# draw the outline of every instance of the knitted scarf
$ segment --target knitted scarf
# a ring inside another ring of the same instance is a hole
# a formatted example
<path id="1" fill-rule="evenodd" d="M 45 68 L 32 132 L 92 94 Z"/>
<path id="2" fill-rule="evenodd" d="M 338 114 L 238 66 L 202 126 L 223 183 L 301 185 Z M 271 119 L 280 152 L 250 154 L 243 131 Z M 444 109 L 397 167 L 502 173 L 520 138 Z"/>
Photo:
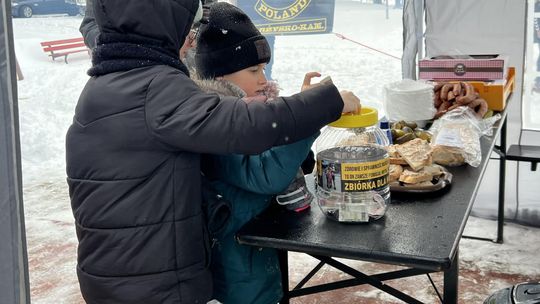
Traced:
<path id="1" fill-rule="evenodd" d="M 92 59 L 93 66 L 86 72 L 91 76 L 97 76 L 120 71 L 126 71 L 137 68 L 158 65 L 167 65 L 180 70 L 184 73 L 189 76 L 188 70 L 178 57 L 179 55 L 166 49 L 157 41 L 151 39 L 147 39 L 130 37 L 126 35 L 110 33 L 102 33 L 98 36 L 97 45 L 93 50 Z"/>

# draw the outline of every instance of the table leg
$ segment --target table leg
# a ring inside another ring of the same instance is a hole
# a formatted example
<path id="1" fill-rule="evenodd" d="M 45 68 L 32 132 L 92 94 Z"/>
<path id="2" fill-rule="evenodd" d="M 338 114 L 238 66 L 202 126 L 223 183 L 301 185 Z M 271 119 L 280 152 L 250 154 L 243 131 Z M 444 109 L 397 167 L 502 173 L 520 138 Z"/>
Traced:
<path id="1" fill-rule="evenodd" d="M 499 163 L 499 184 L 498 207 L 497 235 L 496 243 L 503 243 L 504 216 L 505 200 L 505 182 L 506 160 L 506 143 L 507 121 L 508 117 L 506 117 L 503 123 L 501 128 L 500 139 L 500 149 L 501 153 Z"/>
<path id="2" fill-rule="evenodd" d="M 288 269 L 288 252 L 285 250 L 278 250 L 278 254 L 279 262 L 281 273 L 281 278 L 283 293 L 283 297 L 279 303 L 282 304 L 289 304 L 289 290 Z"/>
<path id="3" fill-rule="evenodd" d="M 450 268 L 444 271 L 444 304 L 451 304 L 449 303 L 456 304 L 458 301 L 458 285 L 459 263 L 459 249 L 455 255 L 454 259 L 451 264 Z"/>

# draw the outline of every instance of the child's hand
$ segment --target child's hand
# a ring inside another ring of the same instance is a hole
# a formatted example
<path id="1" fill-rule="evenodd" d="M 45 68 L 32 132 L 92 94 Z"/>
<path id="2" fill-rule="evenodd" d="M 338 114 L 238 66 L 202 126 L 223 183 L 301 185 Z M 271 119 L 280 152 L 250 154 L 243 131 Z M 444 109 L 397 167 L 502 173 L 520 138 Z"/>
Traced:
<path id="1" fill-rule="evenodd" d="M 356 97 L 353 93 L 349 91 L 343 90 L 344 91 L 340 91 L 340 94 L 344 103 L 344 106 L 342 112 L 345 113 L 360 113 L 361 107 L 360 101 L 358 97 Z"/>
<path id="2" fill-rule="evenodd" d="M 304 91 L 309 89 L 320 85 L 319 83 L 315 84 L 311 84 L 311 82 L 312 78 L 321 76 L 321 74 L 317 72 L 309 72 L 305 74 L 305 76 L 301 89 L 301 91 Z"/>

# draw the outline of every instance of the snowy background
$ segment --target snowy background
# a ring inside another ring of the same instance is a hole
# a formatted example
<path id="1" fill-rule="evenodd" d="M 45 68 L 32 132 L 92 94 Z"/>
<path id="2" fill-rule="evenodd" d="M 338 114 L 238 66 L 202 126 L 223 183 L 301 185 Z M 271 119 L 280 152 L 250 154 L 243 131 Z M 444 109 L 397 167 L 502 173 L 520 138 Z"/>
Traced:
<path id="1" fill-rule="evenodd" d="M 86 53 L 71 54 L 67 65 L 60 58 L 53 62 L 42 50 L 39 43 L 44 41 L 79 37 L 78 27 L 82 17 L 52 16 L 35 16 L 29 19 L 13 19 L 16 55 L 25 78 L 18 83 L 20 125 L 23 167 L 24 197 L 32 299 L 33 303 L 82 303 L 75 272 L 77 244 L 65 177 L 64 142 L 65 133 L 70 124 L 78 96 L 88 78 L 86 72 L 91 64 Z M 363 104 L 382 108 L 382 85 L 401 79 L 401 64 L 399 60 L 362 47 L 350 41 L 343 40 L 332 34 L 308 36 L 281 36 L 276 39 L 273 75 L 279 82 L 285 96 L 299 91 L 304 74 L 309 71 L 320 71 L 324 76 L 330 75 L 338 88 L 351 90 L 361 98 Z M 472 269 L 489 281 L 484 288 L 466 295 L 470 303 L 478 302 L 495 290 L 527 280 L 540 280 L 540 229 L 508 224 L 505 229 L 505 241 L 503 245 L 467 240 L 463 240 L 460 245 L 461 271 Z M 402 49 L 401 10 L 390 8 L 387 20 L 384 6 L 342 1 L 337 3 L 334 31 L 356 41 L 399 57 Z M 470 217 L 465 234 L 494 236 L 496 222 Z M 291 281 L 296 281 L 315 262 L 298 254 L 291 254 Z M 376 298 L 379 302 L 398 303 L 372 288 L 361 294 L 354 292 L 347 297 L 333 301 L 337 303 L 354 303 L 350 296 Z M 433 291 L 415 290 L 419 298 L 429 302 L 435 302 Z M 294 303 L 327 303 L 324 299 L 307 298 Z M 492 276 L 492 272 L 508 274 L 504 278 Z M 362 262 L 349 262 L 358 267 Z"/>

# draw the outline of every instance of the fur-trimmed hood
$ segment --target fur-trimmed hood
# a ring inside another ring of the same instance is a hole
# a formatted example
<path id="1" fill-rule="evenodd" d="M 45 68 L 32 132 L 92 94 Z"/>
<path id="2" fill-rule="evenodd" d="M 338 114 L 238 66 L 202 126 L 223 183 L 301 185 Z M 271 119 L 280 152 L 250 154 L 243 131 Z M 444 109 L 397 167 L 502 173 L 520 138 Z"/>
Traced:
<path id="1" fill-rule="evenodd" d="M 233 83 L 229 81 L 221 79 L 193 79 L 198 86 L 206 93 L 215 93 L 221 96 L 232 96 L 241 98 L 250 99 L 242 89 Z M 263 101 L 269 101 L 279 96 L 279 91 L 280 89 L 276 81 L 269 81 L 265 87 L 265 97 Z M 253 98 L 257 99 L 256 97 Z"/>
<path id="2" fill-rule="evenodd" d="M 215 93 L 221 96 L 233 96 L 237 97 L 242 98 L 246 97 L 246 94 L 241 88 L 229 81 L 220 79 L 194 79 L 195 83 L 201 88 L 201 90 L 207 93 Z"/>

